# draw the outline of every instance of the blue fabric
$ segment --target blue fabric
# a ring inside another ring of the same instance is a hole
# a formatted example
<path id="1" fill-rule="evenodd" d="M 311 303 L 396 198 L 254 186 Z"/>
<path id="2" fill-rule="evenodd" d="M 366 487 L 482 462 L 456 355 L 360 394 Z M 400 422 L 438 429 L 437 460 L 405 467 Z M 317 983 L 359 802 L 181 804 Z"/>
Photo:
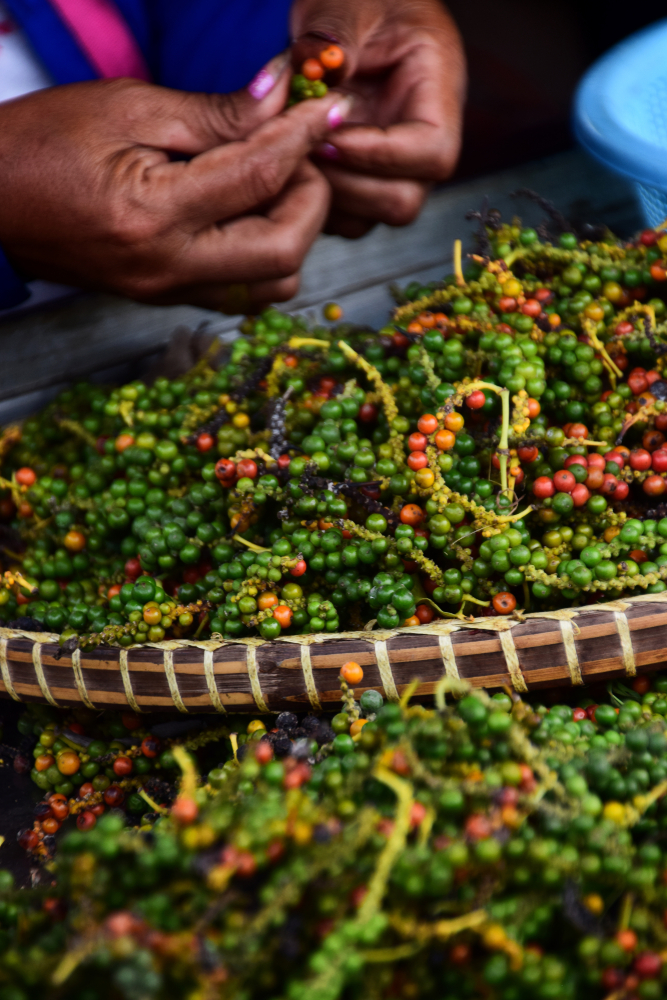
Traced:
<path id="1" fill-rule="evenodd" d="M 4 0 L 14 19 L 25 31 L 37 56 L 55 81 L 60 84 L 65 84 L 96 79 L 97 73 L 90 63 L 62 20 L 46 0 Z"/>
<path id="2" fill-rule="evenodd" d="M 8 309 L 19 305 L 30 297 L 30 292 L 28 288 L 11 266 L 0 246 L 0 309 Z"/>
<path id="3" fill-rule="evenodd" d="M 175 89 L 226 93 L 246 86 L 264 63 L 289 45 L 289 12 L 292 0 L 188 0 L 187 5 L 181 0 L 115 0 L 143 53 L 155 82 Z M 97 74 L 69 30 L 47 0 L 5 0 L 12 15 L 25 31 L 35 52 L 56 83 L 65 84 L 95 79 Z M 26 300 L 30 292 L 8 263 L 0 248 L 0 308 L 9 308 Z"/>

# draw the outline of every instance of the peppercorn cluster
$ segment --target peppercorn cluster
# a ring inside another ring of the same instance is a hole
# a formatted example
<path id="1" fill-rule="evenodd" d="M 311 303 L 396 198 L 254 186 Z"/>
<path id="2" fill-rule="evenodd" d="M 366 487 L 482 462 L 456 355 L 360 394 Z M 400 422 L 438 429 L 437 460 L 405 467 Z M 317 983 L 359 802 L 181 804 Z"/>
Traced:
<path id="1" fill-rule="evenodd" d="M 10 872 L 0 871 L 0 996 L 5 1000 L 28 1000 L 46 991 L 65 1000 L 169 1000 L 214 996 L 234 1000 L 332 1000 L 400 996 L 439 1000 L 444 995 L 494 1000 L 616 998 L 659 1000 L 667 987 L 665 908 L 667 904 L 667 677 L 612 684 L 570 704 L 502 692 L 490 696 L 444 678 L 436 688 L 434 709 L 410 704 L 409 689 L 400 703 L 385 703 L 378 691 L 364 687 L 361 666 L 351 661 L 340 670 L 344 710 L 330 719 L 289 713 L 252 720 L 240 735 L 229 724 L 173 737 L 189 720 L 152 724 L 130 714 L 119 717 L 30 706 L 19 727 L 25 741 L 37 739 L 36 753 L 51 752 L 61 760 L 83 742 L 88 758 L 148 761 L 134 790 L 82 783 L 72 798 L 56 787 L 36 808 L 34 829 L 20 832 L 20 842 L 49 865 L 33 889 L 15 889 Z"/>
<path id="2" fill-rule="evenodd" d="M 555 242 L 541 240 L 534 229 L 498 223 L 485 234 L 492 257 L 471 256 L 469 266 L 430 286 L 409 285 L 401 294 L 391 322 L 377 332 L 342 322 L 340 306 L 328 304 L 322 326 L 271 309 L 246 321 L 226 363 L 216 370 L 205 360 L 181 379 L 131 382 L 117 389 L 81 382 L 0 439 L 4 575 L 0 589 L 0 619 L 28 630 L 50 629 L 72 646 L 121 645 L 176 639 L 264 637 L 362 628 L 374 622 L 381 628 L 420 626 L 436 617 L 553 609 L 631 594 L 663 592 L 667 586 L 667 522 L 659 499 L 667 487 L 667 382 L 662 377 L 667 330 L 665 302 L 667 235 L 650 229 L 628 243 L 609 236 L 593 244 L 565 231 Z"/>

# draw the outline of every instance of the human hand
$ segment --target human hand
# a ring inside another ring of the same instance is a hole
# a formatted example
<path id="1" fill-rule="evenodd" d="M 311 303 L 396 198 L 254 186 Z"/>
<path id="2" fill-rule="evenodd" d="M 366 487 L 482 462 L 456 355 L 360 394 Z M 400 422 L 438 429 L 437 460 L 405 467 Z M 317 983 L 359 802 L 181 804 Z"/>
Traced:
<path id="1" fill-rule="evenodd" d="M 332 133 L 318 151 L 318 163 L 333 187 L 333 201 L 327 229 L 349 237 L 361 236 L 379 220 L 392 225 L 406 225 L 417 216 L 432 183 L 446 179 L 455 166 L 460 147 L 461 116 L 465 89 L 465 62 L 458 32 L 440 0 L 296 0 L 292 10 L 293 59 L 295 67 L 333 42 L 342 46 L 346 57 L 343 79 L 338 88 L 354 95 L 353 108 L 345 126 Z"/>
<path id="2" fill-rule="evenodd" d="M 345 100 L 339 93 L 283 111 L 289 84 L 286 55 L 273 60 L 245 91 L 223 96 L 183 93 L 131 80 L 99 81 L 49 89 L 0 105 L 0 243 L 12 263 L 28 278 L 42 278 L 81 287 L 113 291 L 144 302 L 167 303 L 184 302 L 230 312 L 253 311 L 296 294 L 301 261 L 322 227 L 329 207 L 330 187 L 307 156 L 329 131 L 327 115 L 337 106 L 336 117 L 346 114 Z"/>

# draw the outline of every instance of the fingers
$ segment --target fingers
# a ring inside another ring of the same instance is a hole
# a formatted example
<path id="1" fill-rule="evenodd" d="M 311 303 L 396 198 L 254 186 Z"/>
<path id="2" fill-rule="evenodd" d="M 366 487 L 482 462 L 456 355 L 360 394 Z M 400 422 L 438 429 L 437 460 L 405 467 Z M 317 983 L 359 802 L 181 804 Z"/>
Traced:
<path id="1" fill-rule="evenodd" d="M 355 217 L 375 222 L 383 222 L 391 226 L 401 226 L 409 224 L 417 217 L 422 208 L 430 187 L 428 183 L 405 178 L 397 179 L 374 177 L 356 173 L 338 165 L 323 162 L 321 169 L 331 184 L 333 191 L 333 207 Z"/>
<path id="2" fill-rule="evenodd" d="M 279 281 L 292 278 L 299 270 L 307 253 L 323 226 L 330 205 L 330 188 L 323 176 L 312 164 L 306 161 L 298 169 L 281 196 L 264 216 L 247 216 L 221 226 L 209 226 L 183 245 L 176 263 L 162 279 L 168 287 L 153 289 L 154 294 L 164 294 L 174 287 L 190 287 L 210 285 L 251 284 Z M 227 290 L 225 302 L 230 298 Z"/>
<path id="3" fill-rule="evenodd" d="M 188 286 L 173 291 L 154 300 L 162 304 L 185 303 L 202 308 L 216 310 L 229 315 L 257 314 L 273 303 L 288 301 L 298 293 L 300 277 L 298 273 L 285 278 L 269 281 L 224 285 L 216 283 Z"/>
<path id="4" fill-rule="evenodd" d="M 151 167 L 146 176 L 151 185 L 153 197 L 173 216 L 191 229 L 198 229 L 208 224 L 234 218 L 268 203 L 277 197 L 300 163 L 322 139 L 329 129 L 331 116 L 346 117 L 350 106 L 350 100 L 335 93 L 324 98 L 299 104 L 261 126 L 248 139 L 228 144 L 200 155 L 187 163 L 158 163 Z"/>
<path id="5" fill-rule="evenodd" d="M 438 181 L 446 179 L 454 168 L 460 148 L 461 136 L 462 78 L 443 59 L 442 48 L 431 40 L 425 39 L 407 53 L 385 84 L 381 102 L 374 116 L 379 125 L 349 124 L 326 138 L 335 149 L 342 164 L 359 171 L 390 177 L 412 177 L 423 180 Z M 373 121 L 372 113 L 367 117 Z"/>
<path id="6" fill-rule="evenodd" d="M 195 155 L 227 142 L 243 139 L 263 123 L 281 112 L 284 107 L 289 91 L 289 52 L 282 52 L 262 68 L 246 88 L 230 94 L 189 93 L 145 84 L 135 81 L 113 81 L 108 84 L 109 99 L 113 102 L 124 90 L 128 90 L 127 137 L 143 146 L 152 145 L 160 149 L 190 155 Z"/>
<path id="7" fill-rule="evenodd" d="M 291 32 L 296 41 L 294 47 L 294 64 L 297 68 L 308 56 L 317 56 L 326 43 L 340 44 L 345 54 L 344 77 L 349 78 L 357 71 L 360 49 L 364 43 L 380 26 L 386 14 L 386 4 L 379 0 L 369 0 L 351 3 L 347 0 L 327 0 L 326 5 L 319 0 L 296 0 L 291 9 Z"/>

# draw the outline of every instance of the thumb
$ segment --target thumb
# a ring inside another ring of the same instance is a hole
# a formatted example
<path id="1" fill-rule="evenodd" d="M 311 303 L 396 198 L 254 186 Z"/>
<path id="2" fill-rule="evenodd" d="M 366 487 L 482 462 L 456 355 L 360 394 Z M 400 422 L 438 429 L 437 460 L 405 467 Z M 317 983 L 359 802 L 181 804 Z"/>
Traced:
<path id="1" fill-rule="evenodd" d="M 289 71 L 290 53 L 286 51 L 271 59 L 255 76 L 245 88 L 229 94 L 214 94 L 177 92 L 180 123 L 178 147 L 179 152 L 195 155 L 224 143 L 243 139 L 264 123 L 280 113 L 284 108 L 289 92 L 290 75 Z"/>
<path id="2" fill-rule="evenodd" d="M 348 116 L 352 99 L 333 92 L 320 99 L 304 101 L 266 122 L 245 139 L 220 145 L 195 157 L 187 163 L 158 164 L 153 170 L 156 181 L 160 178 L 167 179 L 170 204 L 189 222 L 200 226 L 235 217 L 264 205 L 278 196 L 299 165 L 319 144 L 330 130 L 338 126 Z"/>

